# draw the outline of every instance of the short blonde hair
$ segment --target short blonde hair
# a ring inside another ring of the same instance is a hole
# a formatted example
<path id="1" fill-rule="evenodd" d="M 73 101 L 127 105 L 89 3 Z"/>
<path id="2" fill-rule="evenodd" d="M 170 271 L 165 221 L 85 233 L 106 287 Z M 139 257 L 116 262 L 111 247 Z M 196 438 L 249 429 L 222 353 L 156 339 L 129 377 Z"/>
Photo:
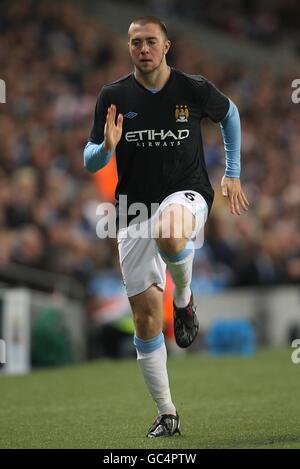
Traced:
<path id="1" fill-rule="evenodd" d="M 159 26 L 166 39 L 168 39 L 168 33 L 167 28 L 165 23 L 161 21 L 158 17 L 154 16 L 144 16 L 134 19 L 130 25 L 135 24 L 143 25 L 151 23 L 151 24 L 155 24 Z M 129 37 L 129 33 L 128 31 L 128 35 Z"/>

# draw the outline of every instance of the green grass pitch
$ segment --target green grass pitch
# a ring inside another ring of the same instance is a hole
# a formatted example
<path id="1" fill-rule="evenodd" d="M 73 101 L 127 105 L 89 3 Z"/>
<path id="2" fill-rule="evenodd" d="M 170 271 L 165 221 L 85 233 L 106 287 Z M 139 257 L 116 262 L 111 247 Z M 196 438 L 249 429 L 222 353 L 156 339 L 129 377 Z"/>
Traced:
<path id="1" fill-rule="evenodd" d="M 156 414 L 154 405 L 148 396 L 135 359 L 117 361 L 103 360 L 57 369 L 36 371 L 25 376 L 11 377 L 0 376 L 0 419 L 1 425 L 0 448 L 164 448 L 168 449 L 217 448 L 300 448 L 299 403 L 300 375 L 300 364 L 296 365 L 291 362 L 291 349 L 262 349 L 252 358 L 230 357 L 213 358 L 203 354 L 196 354 L 169 358 L 169 371 L 172 393 L 181 418 L 182 436 L 162 439 L 146 439 L 145 434 Z"/>

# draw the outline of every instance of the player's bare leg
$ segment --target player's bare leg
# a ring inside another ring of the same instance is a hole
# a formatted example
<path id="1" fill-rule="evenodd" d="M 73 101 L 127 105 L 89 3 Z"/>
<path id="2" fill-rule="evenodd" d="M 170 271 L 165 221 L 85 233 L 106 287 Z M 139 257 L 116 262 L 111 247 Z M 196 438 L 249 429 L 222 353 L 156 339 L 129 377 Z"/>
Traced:
<path id="1" fill-rule="evenodd" d="M 159 415 L 150 429 L 148 433 L 148 437 L 167 436 L 171 436 L 179 432 L 179 418 L 171 398 L 167 369 L 167 353 L 162 331 L 163 323 L 163 293 L 157 286 L 153 285 L 145 291 L 139 294 L 129 298 L 132 310 L 136 332 L 134 342 L 137 352 L 137 359 L 146 384 L 152 397 L 156 403 Z"/>
<path id="2" fill-rule="evenodd" d="M 156 241 L 159 247 L 162 258 L 166 263 L 170 272 L 175 285 L 174 298 L 174 322 L 175 338 L 178 345 L 184 348 L 190 345 L 194 340 L 198 332 L 199 325 L 195 310 L 193 303 L 193 297 L 190 286 L 192 278 L 192 268 L 194 253 L 193 245 L 189 240 L 195 228 L 195 217 L 189 209 L 182 205 L 178 204 L 171 204 L 161 212 L 156 229 L 157 238 Z"/>
<path id="3" fill-rule="evenodd" d="M 129 298 L 132 310 L 136 333 L 138 337 L 144 340 L 148 340 L 158 335 L 162 331 L 163 321 L 163 291 L 153 284 L 150 288 L 139 294 Z"/>

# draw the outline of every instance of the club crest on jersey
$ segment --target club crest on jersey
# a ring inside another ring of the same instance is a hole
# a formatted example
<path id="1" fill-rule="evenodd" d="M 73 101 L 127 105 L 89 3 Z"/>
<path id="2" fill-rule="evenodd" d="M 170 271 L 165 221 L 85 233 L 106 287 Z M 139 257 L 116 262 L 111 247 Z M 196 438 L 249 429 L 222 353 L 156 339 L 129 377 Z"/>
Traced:
<path id="1" fill-rule="evenodd" d="M 188 122 L 189 112 L 187 105 L 178 105 L 177 103 L 175 113 L 176 122 Z"/>

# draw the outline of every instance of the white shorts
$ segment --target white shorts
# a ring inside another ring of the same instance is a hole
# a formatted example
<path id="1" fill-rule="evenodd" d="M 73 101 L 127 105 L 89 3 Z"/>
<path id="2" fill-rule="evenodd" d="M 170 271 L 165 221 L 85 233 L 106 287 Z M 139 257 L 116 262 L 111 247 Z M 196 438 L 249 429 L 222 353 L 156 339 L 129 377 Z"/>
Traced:
<path id="1" fill-rule="evenodd" d="M 144 291 L 154 284 L 158 286 L 161 290 L 164 290 L 166 281 L 166 265 L 159 254 L 158 247 L 154 238 L 149 235 L 154 221 L 162 210 L 171 204 L 177 204 L 182 205 L 188 208 L 196 218 L 196 226 L 191 238 L 194 242 L 195 247 L 202 247 L 204 238 L 204 226 L 207 219 L 208 209 L 207 204 L 203 196 L 196 192 L 187 190 L 173 193 L 164 199 L 160 205 L 158 211 L 149 219 L 139 224 L 139 229 L 140 237 L 132 237 L 131 234 L 137 225 L 130 226 L 119 230 L 117 239 L 122 276 L 128 297 L 134 296 Z"/>

